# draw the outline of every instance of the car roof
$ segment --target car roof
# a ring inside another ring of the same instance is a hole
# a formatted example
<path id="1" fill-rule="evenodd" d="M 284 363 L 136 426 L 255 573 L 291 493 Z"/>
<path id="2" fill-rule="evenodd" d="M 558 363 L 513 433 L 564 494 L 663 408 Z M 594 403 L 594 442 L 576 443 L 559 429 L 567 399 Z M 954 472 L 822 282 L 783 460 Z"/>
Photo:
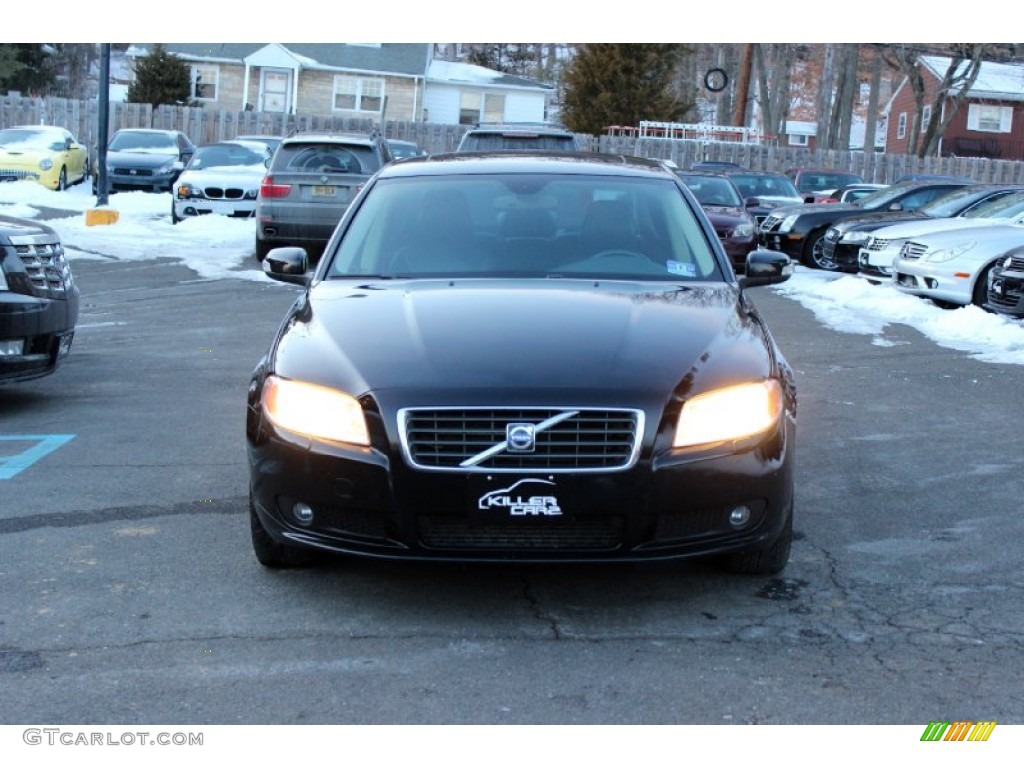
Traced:
<path id="1" fill-rule="evenodd" d="M 379 138 L 362 134 L 332 133 L 300 133 L 282 139 L 282 144 L 307 143 L 332 143 L 357 144 L 372 147 Z"/>
<path id="2" fill-rule="evenodd" d="M 412 158 L 386 166 L 380 173 L 381 177 L 441 176 L 459 174 L 522 173 L 639 176 L 672 179 L 676 177 L 673 171 L 657 160 L 629 156 L 534 150 L 528 151 L 457 152 Z"/>
<path id="3" fill-rule="evenodd" d="M 565 126 L 560 124 L 537 122 L 499 122 L 495 123 L 479 123 L 470 128 L 468 132 L 479 133 L 508 133 L 513 132 L 536 133 L 540 132 L 560 135 L 573 133 Z"/>

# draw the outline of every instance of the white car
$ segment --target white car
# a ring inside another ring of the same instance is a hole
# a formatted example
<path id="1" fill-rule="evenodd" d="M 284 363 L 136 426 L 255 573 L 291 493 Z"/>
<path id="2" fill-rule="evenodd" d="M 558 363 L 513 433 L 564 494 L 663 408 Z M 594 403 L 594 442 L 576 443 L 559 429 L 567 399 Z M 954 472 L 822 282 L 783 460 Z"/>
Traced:
<path id="1" fill-rule="evenodd" d="M 946 231 L 907 240 L 893 264 L 893 283 L 900 291 L 932 299 L 941 306 L 984 305 L 987 299 L 988 275 L 994 264 L 1010 250 L 1024 245 L 1024 224 L 1005 224 Z"/>
<path id="2" fill-rule="evenodd" d="M 982 227 L 1024 223 L 1024 192 L 1017 192 L 983 203 L 959 216 L 915 220 L 880 228 L 871 232 L 858 254 L 858 275 L 872 281 L 889 281 L 893 274 L 893 264 L 907 240 L 923 238 L 941 232 Z"/>
<path id="3" fill-rule="evenodd" d="M 237 217 L 252 217 L 255 213 L 256 201 L 272 152 L 264 143 L 236 141 L 205 145 L 199 148 L 174 184 L 172 191 L 172 221 L 176 224 L 186 218 L 211 213 Z"/>

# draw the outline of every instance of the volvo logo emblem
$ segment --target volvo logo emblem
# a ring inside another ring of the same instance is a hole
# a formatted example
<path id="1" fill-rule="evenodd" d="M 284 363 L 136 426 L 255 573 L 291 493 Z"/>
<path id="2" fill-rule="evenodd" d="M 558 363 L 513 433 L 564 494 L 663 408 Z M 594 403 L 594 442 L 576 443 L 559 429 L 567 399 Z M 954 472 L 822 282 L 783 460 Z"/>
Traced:
<path id="1" fill-rule="evenodd" d="M 506 426 L 506 440 L 509 452 L 522 453 L 530 453 L 534 451 L 536 446 L 536 432 L 535 425 L 527 423 L 513 423 Z"/>

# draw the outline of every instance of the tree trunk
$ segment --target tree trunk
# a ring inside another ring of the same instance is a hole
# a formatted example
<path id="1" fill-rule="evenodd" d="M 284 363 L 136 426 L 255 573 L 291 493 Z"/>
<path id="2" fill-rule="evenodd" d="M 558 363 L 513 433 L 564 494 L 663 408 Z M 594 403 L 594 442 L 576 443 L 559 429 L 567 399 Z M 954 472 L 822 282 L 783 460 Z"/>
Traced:
<path id="1" fill-rule="evenodd" d="M 822 67 L 816 102 L 817 114 L 817 121 L 816 144 L 818 148 L 830 148 L 830 119 L 832 112 L 836 44 L 826 43 L 824 49 Z"/>
<path id="2" fill-rule="evenodd" d="M 872 46 L 873 59 L 864 138 L 864 152 L 873 154 L 875 145 L 877 127 L 879 94 L 883 64 L 883 60 L 876 46 Z"/>

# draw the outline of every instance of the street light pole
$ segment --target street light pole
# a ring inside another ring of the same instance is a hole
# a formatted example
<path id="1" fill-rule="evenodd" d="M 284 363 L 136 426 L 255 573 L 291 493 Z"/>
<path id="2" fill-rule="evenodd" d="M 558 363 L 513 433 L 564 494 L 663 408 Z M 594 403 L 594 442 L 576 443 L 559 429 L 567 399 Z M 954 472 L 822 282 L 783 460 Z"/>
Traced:
<path id="1" fill-rule="evenodd" d="M 107 149 L 109 126 L 109 103 L 110 43 L 103 43 L 101 47 L 99 103 L 97 174 L 97 206 L 104 206 L 108 205 L 107 172 Z"/>

